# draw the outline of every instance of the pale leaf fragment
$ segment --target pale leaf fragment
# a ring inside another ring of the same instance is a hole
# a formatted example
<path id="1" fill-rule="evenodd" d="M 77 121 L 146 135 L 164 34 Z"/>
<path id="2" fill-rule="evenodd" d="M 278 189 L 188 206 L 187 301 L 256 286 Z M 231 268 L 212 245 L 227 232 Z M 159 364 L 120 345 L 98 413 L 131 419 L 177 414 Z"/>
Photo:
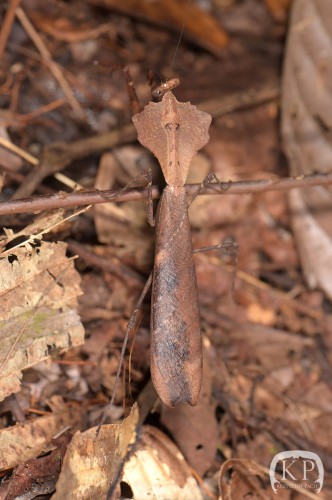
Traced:
<path id="1" fill-rule="evenodd" d="M 37 240 L 41 240 L 46 233 L 55 232 L 58 227 L 64 225 L 69 220 L 87 210 L 89 208 L 85 207 L 74 210 L 57 209 L 52 211 L 41 212 L 32 222 L 22 230 L 16 233 L 15 233 L 10 229 L 3 228 L 6 235 L 6 237 L 0 240 L 1 258 L 7 255 L 13 253 L 13 249 L 26 244 L 34 244 Z M 6 245 L 7 248 L 10 243 L 10 250 L 3 250 Z"/>
<path id="2" fill-rule="evenodd" d="M 113 487 L 117 484 L 124 460 L 130 449 L 130 445 L 136 441 L 136 428 L 138 421 L 139 413 L 136 405 L 134 405 L 129 416 L 120 424 L 103 425 L 98 436 L 96 434 L 97 428 L 93 427 L 82 433 L 77 431 L 67 449 L 62 468 L 56 487 L 56 491 L 51 500 L 62 500 L 66 498 L 84 500 L 107 498 L 107 494 L 111 486 Z"/>
<path id="3" fill-rule="evenodd" d="M 43 453 L 48 451 L 48 447 L 55 435 L 68 427 L 73 428 L 81 426 L 82 413 L 79 406 L 70 404 L 65 404 L 60 397 L 55 397 L 49 402 L 53 409 L 52 414 L 43 416 L 39 416 L 32 420 L 6 428 L 0 430 L 0 471 L 14 467 Z M 55 403 L 53 408 L 52 401 Z M 55 400 L 61 400 L 60 403 Z"/>
<path id="4" fill-rule="evenodd" d="M 282 101 L 282 135 L 284 148 L 288 158 L 292 175 L 309 174 L 313 172 L 332 172 L 332 61 L 331 57 L 332 47 L 332 2 L 328 0 L 295 0 L 293 5 L 284 65 Z M 310 287 L 319 287 L 332 299 L 332 269 L 331 265 L 332 239 L 332 188 L 320 186 L 304 190 L 294 195 L 290 194 L 291 206 L 294 211 L 294 206 L 303 205 L 302 214 L 297 210 L 294 214 L 293 225 L 305 276 Z"/>
<path id="5" fill-rule="evenodd" d="M 82 344 L 84 340 L 84 329 L 75 310 L 77 305 L 77 296 L 81 294 L 80 285 L 80 277 L 74 267 L 73 261 L 66 257 L 66 244 L 61 242 L 57 243 L 41 242 L 36 245 L 28 245 L 13 249 L 12 253 L 0 259 L 0 337 L 1 341 L 0 356 L 0 400 L 19 390 L 19 380 L 22 376 L 21 371 L 45 359 L 54 354 Z"/>
<path id="6" fill-rule="evenodd" d="M 35 218 L 32 223 L 19 232 L 15 233 L 10 229 L 2 228 L 6 234 L 6 238 L 1 243 L 1 249 L 2 251 L 1 258 L 9 253 L 13 253 L 13 249 L 17 247 L 22 246 L 25 242 L 32 243 L 37 239 L 41 239 L 42 235 L 48 232 L 63 221 L 64 217 L 64 209 L 58 209 L 56 210 L 42 213 Z M 2 250 L 7 245 L 11 244 L 11 249 L 7 251 Z M 20 241 L 17 245 L 13 246 L 16 241 Z"/>
<path id="7" fill-rule="evenodd" d="M 135 499 L 164 500 L 200 500 L 203 498 L 200 490 L 193 476 L 190 468 L 179 450 L 170 440 L 166 435 L 156 428 L 149 426 L 144 426 L 140 434 L 139 440 L 134 452 L 126 463 L 124 469 L 124 473 L 122 481 L 128 484 L 133 492 Z"/>

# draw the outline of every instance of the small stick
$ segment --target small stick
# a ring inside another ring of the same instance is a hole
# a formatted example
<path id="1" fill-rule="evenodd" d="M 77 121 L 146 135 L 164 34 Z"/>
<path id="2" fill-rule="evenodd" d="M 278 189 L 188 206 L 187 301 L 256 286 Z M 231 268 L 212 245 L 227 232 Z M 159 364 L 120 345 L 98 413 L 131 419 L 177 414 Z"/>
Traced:
<path id="1" fill-rule="evenodd" d="M 152 272 L 149 277 L 139 298 L 134 311 L 128 323 L 125 335 L 122 346 L 121 354 L 117 372 L 115 380 L 115 384 L 110 402 L 105 409 L 100 423 L 97 429 L 96 436 L 98 436 L 99 432 L 107 417 L 108 413 L 114 402 L 116 394 L 121 371 L 125 352 L 130 334 L 133 328 L 135 327 L 137 315 L 141 308 L 144 299 L 151 285 L 152 281 Z"/>
<path id="2" fill-rule="evenodd" d="M 143 200 L 147 200 L 149 196 L 147 188 L 134 188 L 125 193 L 113 190 L 98 190 L 70 193 L 62 191 L 54 194 L 5 201 L 0 203 L 0 215 L 7 215 L 21 213 L 29 213 L 60 208 L 64 208 L 78 206 L 93 205 L 113 201 L 119 202 Z M 286 191 L 294 189 L 317 186 L 327 186 L 332 184 L 332 173 L 321 173 L 300 176 L 296 177 L 289 177 L 273 179 L 263 179 L 252 181 L 224 182 L 207 186 L 200 195 L 229 195 L 252 194 L 273 191 Z M 188 195 L 194 195 L 201 184 L 186 185 L 186 190 Z M 155 186 L 151 186 L 151 193 L 152 199 L 159 199 L 160 195 L 160 189 Z"/>
<path id="3" fill-rule="evenodd" d="M 2 137 L 0 137 L 0 146 L 1 146 L 14 153 L 28 162 L 35 166 L 39 164 L 39 160 L 24 150 L 20 148 L 14 144 L 10 141 Z"/>
<path id="4" fill-rule="evenodd" d="M 132 115 L 136 114 L 140 111 L 140 107 L 138 98 L 136 92 L 133 81 L 130 74 L 129 68 L 126 66 L 123 70 L 124 75 L 125 75 L 127 91 L 130 100 L 131 106 Z"/>
<path id="5" fill-rule="evenodd" d="M 134 127 L 131 125 L 125 125 L 122 128 L 75 141 L 69 144 L 63 143 L 52 144 L 44 149 L 39 168 L 29 173 L 24 182 L 17 190 L 15 194 L 16 199 L 30 196 L 39 184 L 44 178 L 62 170 L 73 161 L 77 159 L 82 158 L 90 154 L 104 150 L 132 141 L 136 136 Z"/>
<path id="6" fill-rule="evenodd" d="M 85 119 L 85 114 L 83 109 L 77 100 L 71 88 L 58 64 L 55 63 L 48 49 L 21 7 L 16 8 L 16 15 L 36 47 L 39 51 L 46 65 L 48 66 L 54 77 L 58 82 L 67 98 L 69 103 L 73 110 L 80 119 Z"/>
<path id="7" fill-rule="evenodd" d="M 117 277 L 122 280 L 126 280 L 130 286 L 134 286 L 136 288 L 144 283 L 143 277 L 141 275 L 124 264 L 117 258 L 109 258 L 103 257 L 94 253 L 86 248 L 82 245 L 72 240 L 68 240 L 68 247 L 70 251 L 77 255 L 90 265 L 95 266 L 103 270 L 111 273 Z"/>
<path id="8" fill-rule="evenodd" d="M 65 99 L 61 98 L 60 98 L 53 101 L 48 104 L 42 106 L 28 113 L 24 114 L 14 114 L 15 119 L 16 119 L 25 123 L 30 121 L 40 116 L 40 115 L 48 113 L 61 107 L 66 103 Z"/>

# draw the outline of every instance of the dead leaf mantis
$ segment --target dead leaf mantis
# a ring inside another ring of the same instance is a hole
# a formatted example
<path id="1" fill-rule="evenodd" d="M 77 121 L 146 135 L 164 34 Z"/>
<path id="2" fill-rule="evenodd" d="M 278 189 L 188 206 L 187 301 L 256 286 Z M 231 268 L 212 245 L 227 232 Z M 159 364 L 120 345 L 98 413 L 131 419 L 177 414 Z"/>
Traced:
<path id="1" fill-rule="evenodd" d="M 190 226 L 187 207 L 187 195 L 184 187 L 192 158 L 209 140 L 208 130 L 212 119 L 210 115 L 197 109 L 189 103 L 178 103 L 171 90 L 179 83 L 176 79 L 154 91 L 154 95 L 163 95 L 161 102 L 148 104 L 143 111 L 133 116 L 133 122 L 138 132 L 138 140 L 157 157 L 167 183 L 159 203 L 155 222 L 156 228 L 155 258 L 152 282 L 151 334 L 151 376 L 156 389 L 163 402 L 170 407 L 183 401 L 195 406 L 199 395 L 202 375 L 202 346 L 198 295 Z"/>

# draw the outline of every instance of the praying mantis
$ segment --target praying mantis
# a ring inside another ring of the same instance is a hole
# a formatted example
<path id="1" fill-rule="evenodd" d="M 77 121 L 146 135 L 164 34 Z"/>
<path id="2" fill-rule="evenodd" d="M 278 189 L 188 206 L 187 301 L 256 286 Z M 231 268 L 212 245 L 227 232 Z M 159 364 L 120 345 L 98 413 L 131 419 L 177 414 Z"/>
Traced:
<path id="1" fill-rule="evenodd" d="M 192 158 L 209 140 L 208 132 L 212 117 L 189 103 L 179 103 L 171 91 L 179 82 L 175 79 L 160 87 L 153 95 L 162 96 L 161 102 L 157 103 L 150 102 L 141 112 L 133 116 L 133 122 L 138 132 L 138 141 L 157 157 L 167 184 L 160 199 L 155 220 L 156 234 L 154 269 L 152 275 L 151 342 L 151 377 L 158 394 L 165 404 L 172 407 L 178 403 L 188 403 L 193 406 L 197 403 L 200 391 L 202 375 L 202 344 L 198 294 L 187 202 L 185 184 Z"/>

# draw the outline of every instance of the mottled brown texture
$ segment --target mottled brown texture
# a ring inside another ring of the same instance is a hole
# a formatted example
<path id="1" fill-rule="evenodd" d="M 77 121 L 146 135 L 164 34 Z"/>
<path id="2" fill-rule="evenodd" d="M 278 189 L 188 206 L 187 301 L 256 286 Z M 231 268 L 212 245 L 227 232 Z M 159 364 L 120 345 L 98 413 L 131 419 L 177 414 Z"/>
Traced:
<path id="1" fill-rule="evenodd" d="M 151 373 L 153 381 L 159 395 L 165 404 L 172 406 L 179 402 L 186 402 L 192 405 L 196 404 L 200 389 L 202 372 L 202 353 L 199 306 L 195 269 L 193 259 L 191 233 L 187 210 L 186 192 L 184 187 L 168 187 L 164 191 L 158 209 L 156 222 L 157 230 L 155 263 L 152 288 L 151 339 Z"/>
<path id="2" fill-rule="evenodd" d="M 167 184 L 175 186 L 183 186 L 187 177 L 191 161 L 196 152 L 204 146 L 209 140 L 208 130 L 212 119 L 210 115 L 204 112 L 200 111 L 189 103 L 179 103 L 171 92 L 166 92 L 161 103 L 149 103 L 141 113 L 133 116 L 133 122 L 138 131 L 138 138 L 142 145 L 148 148 L 157 157 L 163 172 Z"/>

